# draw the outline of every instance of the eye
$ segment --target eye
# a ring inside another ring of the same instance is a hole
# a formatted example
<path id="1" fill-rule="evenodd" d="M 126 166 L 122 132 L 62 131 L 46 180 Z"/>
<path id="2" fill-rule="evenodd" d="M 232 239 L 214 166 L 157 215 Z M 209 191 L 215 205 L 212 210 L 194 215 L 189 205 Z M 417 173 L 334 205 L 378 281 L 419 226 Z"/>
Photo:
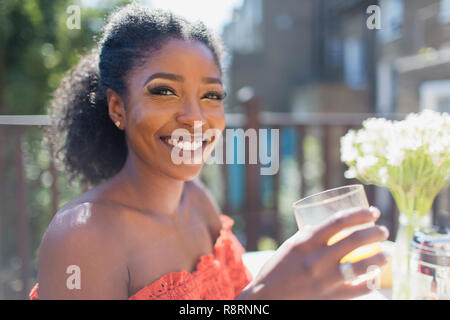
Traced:
<path id="1" fill-rule="evenodd" d="M 167 87 L 158 87 L 154 88 L 147 88 L 148 92 L 155 95 L 159 95 L 166 96 L 175 95 L 174 91 L 171 89 Z"/>
<path id="2" fill-rule="evenodd" d="M 209 93 L 205 94 L 204 98 L 215 100 L 221 101 L 221 100 L 225 99 L 226 95 L 226 93 L 214 92 L 207 92 Z"/>

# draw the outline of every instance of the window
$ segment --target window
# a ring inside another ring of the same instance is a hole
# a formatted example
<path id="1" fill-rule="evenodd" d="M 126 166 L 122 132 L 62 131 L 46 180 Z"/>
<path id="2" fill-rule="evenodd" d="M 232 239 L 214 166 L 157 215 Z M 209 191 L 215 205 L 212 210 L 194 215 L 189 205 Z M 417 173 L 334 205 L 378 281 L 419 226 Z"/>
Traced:
<path id="1" fill-rule="evenodd" d="M 232 22 L 225 28 L 224 37 L 228 47 L 233 49 L 234 51 L 246 54 L 258 52 L 263 49 L 262 24 L 263 8 L 262 0 L 248 0 L 244 2 L 243 6 L 234 12 Z"/>
<path id="2" fill-rule="evenodd" d="M 389 61 L 383 61 L 377 64 L 377 84 L 376 88 L 377 92 L 377 112 L 382 113 L 389 113 L 393 112 L 394 100 L 395 85 L 393 69 Z"/>
<path id="3" fill-rule="evenodd" d="M 293 26 L 293 20 L 290 15 L 284 14 L 283 14 L 275 17 L 275 24 L 278 30 L 287 30 L 292 28 Z"/>
<path id="4" fill-rule="evenodd" d="M 450 110 L 450 96 L 445 96 L 447 97 L 440 97 L 437 102 L 437 110 L 440 112 L 449 112 Z"/>
<path id="5" fill-rule="evenodd" d="M 365 82 L 364 55 L 364 50 L 363 46 L 361 42 L 358 38 L 350 38 L 345 41 L 344 46 L 344 76 L 345 82 L 349 88 L 357 90 L 365 88 Z"/>
<path id="6" fill-rule="evenodd" d="M 342 59 L 343 51 L 342 44 L 341 40 L 336 37 L 332 37 L 334 38 L 330 38 L 330 40 L 325 42 L 326 50 L 326 62 L 328 67 L 332 69 L 336 69 L 342 66 Z"/>
<path id="7" fill-rule="evenodd" d="M 381 28 L 378 34 L 382 42 L 389 42 L 397 39 L 402 36 L 402 29 L 404 17 L 404 4 L 403 0 L 380 0 L 381 16 Z"/>
<path id="8" fill-rule="evenodd" d="M 440 3 L 440 7 L 439 14 L 438 18 L 441 23 L 445 24 L 450 23 L 450 0 L 441 0 Z"/>
<path id="9" fill-rule="evenodd" d="M 450 112 L 450 80 L 440 80 L 436 81 L 428 81 L 423 83 L 420 88 L 420 103 L 421 109 L 431 109 L 440 112 Z"/>

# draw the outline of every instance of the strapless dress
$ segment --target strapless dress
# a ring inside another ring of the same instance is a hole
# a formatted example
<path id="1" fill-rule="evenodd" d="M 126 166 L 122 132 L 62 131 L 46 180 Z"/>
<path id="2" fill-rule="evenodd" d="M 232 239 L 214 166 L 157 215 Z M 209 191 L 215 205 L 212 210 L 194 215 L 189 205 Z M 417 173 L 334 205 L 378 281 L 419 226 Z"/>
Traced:
<path id="1" fill-rule="evenodd" d="M 213 253 L 201 256 L 194 270 L 190 272 L 183 270 L 166 274 L 159 279 L 143 288 L 128 298 L 131 300 L 169 300 L 173 299 L 178 300 L 228 300 L 235 299 L 241 292 L 252 280 L 252 276 L 249 270 L 245 266 L 242 259 L 242 255 L 245 250 L 232 232 L 231 229 L 234 222 L 232 218 L 222 214 L 220 217 L 222 223 L 222 227 L 214 245 Z M 29 294 L 31 300 L 39 300 L 39 283 L 36 284 Z"/>

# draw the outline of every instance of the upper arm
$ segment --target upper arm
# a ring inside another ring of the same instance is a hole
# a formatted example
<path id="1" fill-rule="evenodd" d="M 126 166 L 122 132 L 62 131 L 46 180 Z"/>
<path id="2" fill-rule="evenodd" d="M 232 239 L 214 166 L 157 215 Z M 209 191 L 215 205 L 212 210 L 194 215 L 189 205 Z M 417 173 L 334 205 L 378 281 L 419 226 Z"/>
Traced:
<path id="1" fill-rule="evenodd" d="M 98 219 L 92 217 L 91 213 L 81 212 L 78 208 L 73 212 L 64 214 L 51 223 L 42 241 L 39 254 L 39 269 L 38 278 L 40 299 L 128 299 L 128 276 L 126 262 L 117 240 L 109 234 L 109 227 L 100 227 Z"/>

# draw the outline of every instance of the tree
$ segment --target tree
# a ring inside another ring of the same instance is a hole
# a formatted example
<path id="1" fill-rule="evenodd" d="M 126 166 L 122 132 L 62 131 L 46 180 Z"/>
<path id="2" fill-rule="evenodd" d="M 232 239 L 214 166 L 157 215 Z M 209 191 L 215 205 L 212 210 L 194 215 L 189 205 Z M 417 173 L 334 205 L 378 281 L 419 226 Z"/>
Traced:
<path id="1" fill-rule="evenodd" d="M 58 85 L 63 75 L 78 61 L 80 56 L 90 50 L 104 25 L 106 16 L 116 7 L 131 2 L 126 0 L 110 1 L 97 1 L 95 7 L 85 7 L 81 4 L 89 2 L 59 0 L 1 0 L 0 8 L 0 115 L 11 114 L 44 114 L 52 93 Z M 54 213 L 50 202 L 52 184 L 59 181 L 60 205 L 80 190 L 70 188 L 63 172 L 59 170 L 57 178 L 51 174 L 50 152 L 42 142 L 42 129 L 26 128 L 21 144 L 14 143 L 14 131 L 9 127 L 0 127 L 0 271 L 10 271 L 11 277 L 7 282 L 12 284 L 22 281 L 22 287 L 16 286 L 16 292 L 4 283 L 0 283 L 0 298 L 27 298 L 27 279 L 20 279 L 17 260 L 17 201 L 15 193 L 17 182 L 17 174 L 14 156 L 16 150 L 20 147 L 24 155 L 26 195 L 26 208 L 30 232 L 29 259 L 35 263 L 42 235 L 50 219 Z M 69 6 L 80 6 L 80 28 L 69 28 L 67 22 L 75 11 L 68 10 Z M 34 264 L 34 277 L 36 269 Z"/>

